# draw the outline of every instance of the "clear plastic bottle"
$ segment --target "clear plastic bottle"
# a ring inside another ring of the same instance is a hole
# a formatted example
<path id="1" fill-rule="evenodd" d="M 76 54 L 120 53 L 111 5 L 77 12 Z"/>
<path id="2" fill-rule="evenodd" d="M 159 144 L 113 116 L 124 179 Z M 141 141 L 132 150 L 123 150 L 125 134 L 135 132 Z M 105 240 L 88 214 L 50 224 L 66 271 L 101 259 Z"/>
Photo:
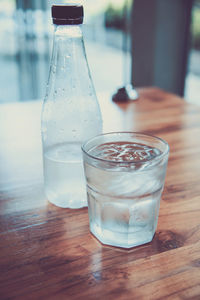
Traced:
<path id="1" fill-rule="evenodd" d="M 101 133 L 102 129 L 102 121 L 101 114 L 91 77 L 86 57 L 82 33 L 81 25 L 83 21 L 83 7 L 80 5 L 52 5 L 52 15 L 55 26 L 52 58 L 46 96 L 43 104 L 42 117 L 42 133 L 43 151 L 44 173 L 44 184 L 46 196 L 50 202 L 60 207 L 73 208 L 78 208 L 87 206 L 86 190 L 82 161 L 81 146 L 84 141 L 91 137 Z"/>

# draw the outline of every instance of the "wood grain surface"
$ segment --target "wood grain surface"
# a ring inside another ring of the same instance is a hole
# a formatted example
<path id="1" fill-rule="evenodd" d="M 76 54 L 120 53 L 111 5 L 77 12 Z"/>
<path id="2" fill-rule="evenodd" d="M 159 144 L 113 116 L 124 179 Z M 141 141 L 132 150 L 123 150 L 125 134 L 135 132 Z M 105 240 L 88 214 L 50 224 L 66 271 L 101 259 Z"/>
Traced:
<path id="1" fill-rule="evenodd" d="M 116 104 L 111 101 L 107 95 L 99 95 L 104 121 L 104 131 L 130 130 L 147 132 L 165 139 L 170 144 L 170 155 L 165 186 L 161 203 L 158 226 L 154 239 L 151 243 L 127 250 L 101 245 L 89 232 L 87 208 L 76 210 L 62 209 L 48 203 L 43 193 L 41 144 L 40 139 L 40 123 L 41 101 L 32 102 L 5 104 L 0 106 L 0 300 L 23 299 L 124 299 L 200 299 L 200 108 L 186 103 L 183 99 L 155 88 L 139 89 L 140 100 L 130 103 Z"/>

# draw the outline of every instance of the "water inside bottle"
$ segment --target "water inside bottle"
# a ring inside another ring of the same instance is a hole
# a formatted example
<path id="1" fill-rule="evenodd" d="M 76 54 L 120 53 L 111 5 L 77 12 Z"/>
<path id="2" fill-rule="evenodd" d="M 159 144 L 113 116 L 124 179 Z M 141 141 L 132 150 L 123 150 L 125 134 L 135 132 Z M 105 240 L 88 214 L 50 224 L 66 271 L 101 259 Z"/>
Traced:
<path id="1" fill-rule="evenodd" d="M 44 168 L 45 188 L 45 192 L 47 197 L 49 201 L 57 206 L 65 208 L 79 208 L 87 206 L 86 192 L 84 174 L 82 162 L 81 144 L 77 142 L 78 143 L 65 143 L 56 145 L 47 149 L 44 154 Z"/>

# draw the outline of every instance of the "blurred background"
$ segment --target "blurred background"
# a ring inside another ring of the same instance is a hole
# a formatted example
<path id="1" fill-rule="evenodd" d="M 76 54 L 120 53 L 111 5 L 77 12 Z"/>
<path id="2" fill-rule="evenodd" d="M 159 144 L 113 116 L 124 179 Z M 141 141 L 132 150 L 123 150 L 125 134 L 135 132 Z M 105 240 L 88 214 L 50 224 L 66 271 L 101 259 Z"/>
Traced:
<path id="1" fill-rule="evenodd" d="M 181 6 L 182 14 L 179 6 L 187 2 L 183 0 L 158 0 L 147 1 L 141 0 L 84 0 L 85 16 L 83 28 L 88 60 L 97 93 L 105 92 L 113 95 L 117 89 L 132 81 L 137 86 L 155 85 L 185 97 L 186 100 L 200 105 L 200 0 L 189 1 L 191 6 Z M 52 4 L 71 1 L 23 0 L 0 0 L 0 103 L 40 99 L 44 97 L 49 69 L 52 47 L 52 40 L 53 28 L 50 9 Z M 175 26 L 177 28 L 176 39 L 172 33 L 173 29 L 165 24 L 171 25 L 170 19 L 164 24 L 162 13 L 167 11 L 164 2 L 172 6 L 167 7 L 170 16 L 172 10 L 179 15 L 176 21 L 180 20 L 179 25 Z M 171 46 L 164 54 L 162 48 L 162 30 L 166 31 L 171 39 L 167 43 L 176 47 Z M 144 80 L 145 70 L 148 66 L 153 72 Z M 168 66 L 172 65 L 174 69 L 165 70 L 165 57 Z M 181 85 L 176 84 L 176 78 L 182 77 Z M 160 73 L 165 74 L 160 81 Z M 151 31 L 144 34 L 147 29 Z M 180 61 L 174 59 L 181 57 Z M 145 39 L 149 44 L 144 44 Z M 158 11 L 155 18 L 155 11 Z M 181 38 L 178 40 L 179 34 Z"/>

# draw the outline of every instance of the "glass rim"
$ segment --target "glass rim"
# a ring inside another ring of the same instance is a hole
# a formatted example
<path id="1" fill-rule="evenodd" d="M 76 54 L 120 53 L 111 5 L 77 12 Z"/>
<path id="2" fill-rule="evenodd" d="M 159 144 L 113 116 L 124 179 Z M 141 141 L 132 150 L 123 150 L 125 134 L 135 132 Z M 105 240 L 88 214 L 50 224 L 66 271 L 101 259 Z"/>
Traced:
<path id="1" fill-rule="evenodd" d="M 169 152 L 170 148 L 168 143 L 163 139 L 159 137 L 143 132 L 125 131 L 115 131 L 117 132 L 112 132 L 104 133 L 94 136 L 86 141 L 85 141 L 81 147 L 83 153 L 92 159 L 94 159 L 101 162 L 108 163 L 117 164 L 119 165 L 130 164 L 134 165 L 139 164 L 143 164 L 148 163 L 152 161 L 160 160 L 164 157 L 169 154 Z M 99 137 L 111 135 L 115 134 L 114 135 L 119 134 L 131 134 L 138 135 L 142 137 L 147 137 L 152 138 L 160 142 L 166 146 L 165 150 L 160 154 L 157 156 L 153 157 L 146 161 L 115 161 L 107 159 L 97 157 L 97 156 L 90 154 L 85 149 L 88 143 L 95 139 Z"/>

